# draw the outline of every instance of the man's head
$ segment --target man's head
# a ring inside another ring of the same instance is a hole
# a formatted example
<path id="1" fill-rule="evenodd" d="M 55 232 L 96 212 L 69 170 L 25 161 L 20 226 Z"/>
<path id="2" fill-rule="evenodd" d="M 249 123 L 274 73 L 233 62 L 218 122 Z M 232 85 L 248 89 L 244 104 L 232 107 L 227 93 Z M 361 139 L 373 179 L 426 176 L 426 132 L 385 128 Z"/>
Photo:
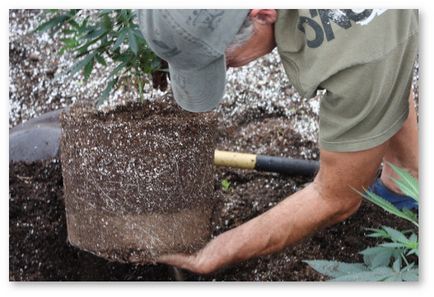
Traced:
<path id="1" fill-rule="evenodd" d="M 274 46 L 273 24 L 278 16 L 275 10 L 214 10 L 139 10 L 139 25 L 150 48 L 159 56 L 168 62 L 174 96 L 178 104 L 183 108 L 190 111 L 208 111 L 215 107 L 223 96 L 226 82 L 225 78 L 226 66 L 241 66 L 271 51 Z"/>
<path id="2" fill-rule="evenodd" d="M 272 51 L 276 45 L 274 37 L 274 24 L 277 19 L 277 14 L 276 10 L 264 9 L 253 9 L 246 18 L 245 22 L 237 34 L 232 42 L 228 47 L 225 52 L 227 64 L 228 67 L 239 67 L 245 65 L 254 60 Z"/>

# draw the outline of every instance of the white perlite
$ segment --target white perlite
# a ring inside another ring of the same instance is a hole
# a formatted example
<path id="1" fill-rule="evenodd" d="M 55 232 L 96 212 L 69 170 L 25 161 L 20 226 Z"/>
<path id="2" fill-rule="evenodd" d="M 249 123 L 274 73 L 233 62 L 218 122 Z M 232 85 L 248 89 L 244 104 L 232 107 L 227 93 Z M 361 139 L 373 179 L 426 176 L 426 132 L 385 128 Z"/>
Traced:
<path id="1" fill-rule="evenodd" d="M 66 106 L 77 100 L 95 100 L 105 87 L 104 79 L 114 66 L 110 66 L 106 69 L 96 65 L 87 83 L 83 83 L 81 74 L 77 73 L 72 77 L 68 77 L 67 71 L 74 63 L 73 57 L 68 54 L 59 57 L 56 52 L 61 46 L 58 33 L 53 36 L 47 34 L 35 34 L 30 32 L 37 26 L 42 12 L 33 10 L 15 10 L 10 12 L 9 41 L 10 50 L 17 59 L 11 59 L 9 73 L 10 80 L 9 93 L 9 122 L 11 127 L 49 111 Z M 313 140 L 316 136 L 317 126 L 316 119 L 305 115 L 310 114 L 318 114 L 318 109 L 309 102 L 313 101 L 319 102 L 319 98 L 310 99 L 302 98 L 291 85 L 280 62 L 280 57 L 275 49 L 272 53 L 243 67 L 229 69 L 227 73 L 227 82 L 225 95 L 217 110 L 219 114 L 219 120 L 223 121 L 229 125 L 237 125 L 237 120 L 250 117 L 257 118 L 264 116 L 282 116 L 288 119 L 303 136 Z M 113 94 L 105 105 L 111 106 L 134 100 L 139 97 L 138 92 L 125 81 L 124 86 Z M 147 101 L 166 94 L 163 91 L 153 90 L 151 84 L 146 84 L 144 94 Z M 95 10 L 85 10 L 81 12 L 82 17 L 95 14 Z M 303 123 L 294 124 L 301 115 L 303 119 Z"/>

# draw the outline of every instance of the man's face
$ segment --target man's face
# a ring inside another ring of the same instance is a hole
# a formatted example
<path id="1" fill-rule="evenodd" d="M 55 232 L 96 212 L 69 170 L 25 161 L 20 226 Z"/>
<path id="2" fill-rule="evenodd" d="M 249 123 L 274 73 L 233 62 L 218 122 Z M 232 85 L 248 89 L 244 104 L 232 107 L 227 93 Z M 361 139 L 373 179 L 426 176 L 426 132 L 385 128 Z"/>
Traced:
<path id="1" fill-rule="evenodd" d="M 254 32 L 250 39 L 245 42 L 242 46 L 232 49 L 226 51 L 226 59 L 227 67 L 239 67 L 245 65 L 254 60 L 272 51 L 276 45 L 274 37 L 274 24 L 277 18 L 277 14 L 276 10 L 251 10 L 250 15 L 252 19 L 254 27 Z"/>

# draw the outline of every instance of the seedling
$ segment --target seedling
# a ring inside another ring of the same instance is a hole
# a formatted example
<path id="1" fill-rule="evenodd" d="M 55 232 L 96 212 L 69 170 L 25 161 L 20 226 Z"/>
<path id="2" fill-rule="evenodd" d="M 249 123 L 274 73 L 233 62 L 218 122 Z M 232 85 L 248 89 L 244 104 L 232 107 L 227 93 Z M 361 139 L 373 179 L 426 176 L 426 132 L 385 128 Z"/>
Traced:
<path id="1" fill-rule="evenodd" d="M 229 180 L 225 179 L 224 178 L 221 182 L 221 186 L 223 191 L 228 191 L 231 186 L 231 182 Z"/>

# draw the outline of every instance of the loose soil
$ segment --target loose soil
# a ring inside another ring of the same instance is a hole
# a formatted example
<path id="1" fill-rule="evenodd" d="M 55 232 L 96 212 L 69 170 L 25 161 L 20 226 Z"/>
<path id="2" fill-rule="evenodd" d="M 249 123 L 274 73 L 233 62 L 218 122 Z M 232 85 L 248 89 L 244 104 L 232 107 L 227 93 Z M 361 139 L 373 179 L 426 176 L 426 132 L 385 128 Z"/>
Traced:
<path id="1" fill-rule="evenodd" d="M 67 241 L 66 220 L 61 163 L 58 159 L 29 163 L 10 163 L 9 168 L 9 262 L 10 280 L 176 280 L 173 269 L 165 265 L 144 265 L 124 264 L 109 261 L 71 246 Z M 217 149 L 264 154 L 305 159 L 319 159 L 317 140 L 319 98 L 302 98 L 290 84 L 281 65 L 278 55 L 276 51 L 244 67 L 231 69 L 227 73 L 228 84 L 226 94 L 218 109 Z M 68 55 L 60 57 L 56 54 L 60 46 L 60 36 L 36 35 L 30 32 L 37 26 L 41 10 L 9 10 L 9 80 L 10 128 L 46 112 L 66 106 L 80 98 L 96 99 L 105 86 L 105 78 L 110 69 L 96 67 L 87 85 L 82 83 L 78 74 L 72 79 L 65 74 L 75 61 Z M 361 261 L 360 250 L 375 244 L 375 239 L 364 237 L 365 228 L 387 225 L 400 229 L 411 228 L 407 223 L 388 214 L 375 206 L 364 202 L 358 212 L 349 219 L 326 230 L 318 232 L 302 242 L 279 253 L 243 262 L 208 276 L 199 276 L 183 270 L 185 280 L 270 281 L 316 281 L 325 279 L 301 261 L 305 259 L 325 259 L 352 262 Z M 213 236 L 235 227 L 267 210 L 289 195 L 305 186 L 311 180 L 303 178 L 289 178 L 275 174 L 218 168 L 213 179 L 214 196 L 219 202 L 213 213 L 211 223 Z M 133 88 L 122 88 L 113 95 L 116 102 L 123 102 L 138 97 Z M 418 98 L 418 64 L 416 63 L 413 87 Z M 232 184 L 225 192 L 220 185 L 224 178 Z M 147 87 L 150 95 L 145 98 L 152 100 L 156 92 Z M 95 11 L 88 11 L 89 16 Z"/>
<path id="2" fill-rule="evenodd" d="M 109 261 L 73 247 L 67 242 L 67 238 L 61 165 L 58 160 L 34 162 L 30 164 L 10 163 L 10 280 L 160 280 L 164 281 L 175 280 L 175 275 L 172 268 L 165 265 L 143 265 L 123 264 Z M 279 253 L 254 259 L 229 267 L 211 275 L 201 276 L 183 271 L 184 280 L 222 281 L 317 281 L 326 279 L 301 261 L 311 259 L 326 259 L 353 262 L 362 260 L 358 252 L 368 246 L 375 244 L 375 240 L 364 236 L 367 227 L 377 228 L 384 224 L 400 229 L 411 228 L 409 224 L 386 213 L 377 207 L 364 202 L 358 212 L 347 220 L 335 226 L 317 233 L 302 242 Z M 235 227 L 267 210 L 292 193 L 302 188 L 309 180 L 302 178 L 294 179 L 270 173 L 217 168 L 214 180 L 214 194 L 219 203 L 213 214 L 212 223 L 213 236 Z M 242 146 L 249 145 L 242 133 L 248 126 L 242 126 L 235 130 L 220 130 L 218 145 L 225 148 L 229 148 L 225 142 L 229 136 L 239 139 Z M 276 127 L 277 119 L 266 121 L 257 132 L 260 142 L 270 131 L 272 126 Z M 287 137 L 285 147 L 300 147 L 295 143 L 300 139 Z M 232 183 L 228 190 L 223 190 L 220 183 L 224 178 Z M 293 156 L 298 157 L 300 152 L 294 148 Z M 287 126 L 287 133 L 291 132 Z M 269 150 L 276 149 L 270 146 Z"/>

